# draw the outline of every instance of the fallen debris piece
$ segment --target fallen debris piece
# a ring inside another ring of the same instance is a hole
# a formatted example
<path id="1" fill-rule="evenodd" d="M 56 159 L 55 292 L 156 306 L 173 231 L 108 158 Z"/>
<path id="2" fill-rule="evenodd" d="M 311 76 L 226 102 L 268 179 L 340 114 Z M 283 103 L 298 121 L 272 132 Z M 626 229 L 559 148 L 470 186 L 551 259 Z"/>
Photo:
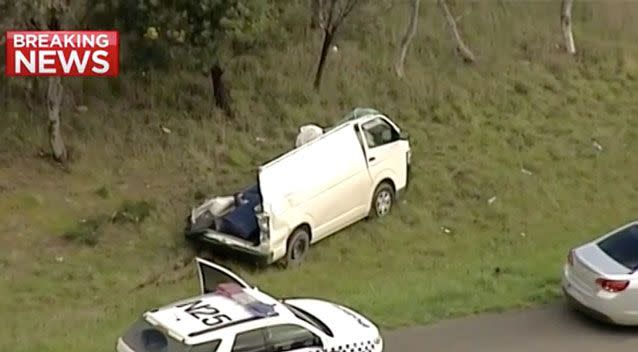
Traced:
<path id="1" fill-rule="evenodd" d="M 533 173 L 527 169 L 523 168 L 521 168 L 521 172 L 524 174 L 528 175 L 532 175 Z"/>
<path id="2" fill-rule="evenodd" d="M 595 148 L 599 151 L 603 151 L 604 148 L 594 139 L 593 141 L 592 139 L 592 144 L 594 148 Z"/>
<path id="3" fill-rule="evenodd" d="M 498 197 L 495 196 L 491 197 L 490 200 L 489 198 L 487 202 L 489 203 L 487 204 L 491 204 L 495 202 L 497 198 Z"/>
<path id="4" fill-rule="evenodd" d="M 172 133 L 172 131 L 168 128 L 162 125 L 160 125 L 161 130 L 165 133 L 168 134 Z"/>

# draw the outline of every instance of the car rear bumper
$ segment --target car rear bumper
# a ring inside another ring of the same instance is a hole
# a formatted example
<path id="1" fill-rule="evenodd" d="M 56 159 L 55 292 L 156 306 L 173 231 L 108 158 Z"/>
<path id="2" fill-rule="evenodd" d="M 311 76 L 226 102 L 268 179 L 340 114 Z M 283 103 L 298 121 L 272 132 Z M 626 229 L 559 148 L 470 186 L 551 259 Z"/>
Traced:
<path id="1" fill-rule="evenodd" d="M 620 306 L 613 298 L 607 297 L 602 297 L 598 295 L 587 295 L 584 290 L 579 288 L 577 283 L 570 278 L 567 269 L 562 280 L 562 289 L 567 300 L 570 305 L 579 311 L 597 320 L 618 325 L 638 325 L 638 311 L 627 310 L 629 307 Z"/>
<path id="2" fill-rule="evenodd" d="M 570 293 L 567 288 L 563 287 L 563 292 L 567 300 L 568 304 L 580 312 L 585 314 L 589 316 L 594 319 L 604 322 L 609 323 L 615 323 L 610 317 L 603 313 L 588 306 L 580 301 L 571 294 Z"/>

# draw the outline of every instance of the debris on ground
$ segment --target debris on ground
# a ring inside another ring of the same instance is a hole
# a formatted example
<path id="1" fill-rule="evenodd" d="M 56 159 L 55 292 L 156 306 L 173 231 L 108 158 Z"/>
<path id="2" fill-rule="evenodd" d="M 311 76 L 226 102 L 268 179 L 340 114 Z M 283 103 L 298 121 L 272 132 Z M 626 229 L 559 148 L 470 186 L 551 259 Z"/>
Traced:
<path id="1" fill-rule="evenodd" d="M 162 125 L 160 125 L 161 130 L 166 134 L 169 134 L 173 132 L 168 128 Z"/>
<path id="2" fill-rule="evenodd" d="M 594 139 L 592 139 L 592 143 L 593 147 L 599 151 L 603 151 L 604 148 L 599 143 L 599 142 Z"/>

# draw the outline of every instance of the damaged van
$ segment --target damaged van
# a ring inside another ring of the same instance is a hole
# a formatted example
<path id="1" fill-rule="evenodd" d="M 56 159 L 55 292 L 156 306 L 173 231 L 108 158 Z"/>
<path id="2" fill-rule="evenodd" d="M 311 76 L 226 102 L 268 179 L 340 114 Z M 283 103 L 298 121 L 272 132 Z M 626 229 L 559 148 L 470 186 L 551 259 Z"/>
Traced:
<path id="1" fill-rule="evenodd" d="M 202 244 L 233 249 L 261 257 L 265 263 L 283 262 L 287 266 L 301 263 L 310 245 L 366 217 L 382 217 L 389 214 L 398 195 L 408 187 L 411 151 L 407 136 L 390 118 L 376 110 L 358 108 L 349 113 L 339 124 L 297 144 L 296 148 L 257 168 L 256 184 L 232 195 L 212 197 L 193 210 L 187 220 L 186 237 Z"/>

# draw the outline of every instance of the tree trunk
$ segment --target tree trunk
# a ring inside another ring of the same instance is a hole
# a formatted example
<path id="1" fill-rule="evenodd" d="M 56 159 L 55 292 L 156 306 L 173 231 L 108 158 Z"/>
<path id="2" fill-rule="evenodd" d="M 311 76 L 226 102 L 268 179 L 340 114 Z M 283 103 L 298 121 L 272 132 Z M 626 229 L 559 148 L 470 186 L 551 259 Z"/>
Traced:
<path id="1" fill-rule="evenodd" d="M 213 88 L 213 92 L 216 106 L 223 110 L 228 117 L 233 118 L 234 114 L 231 108 L 230 103 L 230 95 L 224 84 L 222 76 L 224 72 L 219 64 L 216 64 L 211 67 L 210 72 L 210 76 Z"/>
<path id="2" fill-rule="evenodd" d="M 332 42 L 334 33 L 329 30 L 324 30 L 324 38 L 318 66 L 315 77 L 314 83 L 314 87 L 317 91 L 320 86 L 325 64 L 326 59 L 329 51 L 330 46 Z"/>
<path id="3" fill-rule="evenodd" d="M 416 33 L 417 29 L 418 20 L 419 12 L 419 6 L 420 0 L 411 0 L 411 17 L 405 33 L 401 41 L 398 58 L 395 64 L 395 70 L 398 77 L 402 78 L 404 75 L 404 71 L 403 69 L 408 49 L 412 40 Z"/>
<path id="4" fill-rule="evenodd" d="M 60 77 L 50 77 L 48 80 L 47 105 L 49 122 L 48 127 L 50 145 L 53 158 L 57 161 L 63 163 L 67 162 L 67 151 L 61 134 L 60 123 L 60 113 L 63 96 L 63 88 Z"/>
<path id="5" fill-rule="evenodd" d="M 474 55 L 469 48 L 464 42 L 457 27 L 456 22 L 449 9 L 446 0 L 438 0 L 438 3 L 442 10 L 452 33 L 457 47 L 457 51 L 461 56 L 466 63 L 472 63 L 476 61 Z"/>
<path id="6" fill-rule="evenodd" d="M 571 17 L 573 0 L 562 0 L 561 11 L 561 23 L 562 31 L 565 43 L 565 47 L 568 53 L 572 55 L 576 53 L 575 44 L 572 31 L 572 19 Z"/>

